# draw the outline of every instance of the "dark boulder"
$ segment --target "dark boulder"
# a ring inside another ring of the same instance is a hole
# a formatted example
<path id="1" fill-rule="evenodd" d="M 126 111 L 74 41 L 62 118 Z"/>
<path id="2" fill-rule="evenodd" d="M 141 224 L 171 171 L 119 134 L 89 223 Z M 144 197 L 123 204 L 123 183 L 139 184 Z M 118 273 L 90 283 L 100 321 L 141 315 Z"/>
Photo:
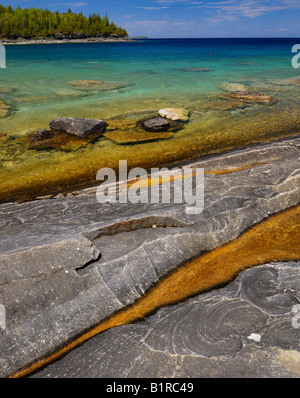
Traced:
<path id="1" fill-rule="evenodd" d="M 100 134 L 105 128 L 107 124 L 104 120 L 96 119 L 92 119 L 76 117 L 60 117 L 50 122 L 49 126 L 52 132 L 61 132 L 75 136 L 83 138 L 93 135 Z"/>
<path id="2" fill-rule="evenodd" d="M 146 130 L 151 131 L 157 132 L 160 131 L 165 131 L 167 130 L 171 127 L 171 123 L 170 125 L 169 121 L 162 117 L 156 117 L 144 121 L 141 123 L 143 128 Z"/>

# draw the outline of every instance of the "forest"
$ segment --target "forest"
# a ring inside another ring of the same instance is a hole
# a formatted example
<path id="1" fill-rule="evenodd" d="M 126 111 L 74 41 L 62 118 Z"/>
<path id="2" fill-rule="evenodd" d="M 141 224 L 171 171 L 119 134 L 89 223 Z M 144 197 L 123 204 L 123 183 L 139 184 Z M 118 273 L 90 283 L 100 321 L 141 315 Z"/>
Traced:
<path id="1" fill-rule="evenodd" d="M 6 7 L 0 4 L 0 37 L 11 39 L 15 39 L 21 37 L 27 39 L 53 37 L 57 38 L 72 37 L 93 37 L 102 36 L 106 37 L 111 35 L 118 36 L 127 36 L 126 30 L 117 26 L 112 22 L 110 22 L 107 15 L 101 17 L 99 13 L 90 15 L 87 17 L 80 13 L 73 13 L 70 9 L 66 12 L 62 13 L 46 10 L 34 8 L 28 8 L 22 9 L 19 5 L 15 10 L 10 6 Z"/>

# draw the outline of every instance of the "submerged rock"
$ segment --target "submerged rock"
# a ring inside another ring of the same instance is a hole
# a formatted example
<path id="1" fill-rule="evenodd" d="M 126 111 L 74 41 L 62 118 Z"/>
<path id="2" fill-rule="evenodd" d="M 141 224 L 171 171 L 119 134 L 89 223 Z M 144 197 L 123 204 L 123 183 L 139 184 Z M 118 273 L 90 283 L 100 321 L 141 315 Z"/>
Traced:
<path id="1" fill-rule="evenodd" d="M 0 93 L 3 94 L 10 94 L 15 91 L 15 89 L 11 87 L 0 86 Z"/>
<path id="2" fill-rule="evenodd" d="M 247 107 L 247 105 L 242 101 L 238 99 L 218 99 L 218 100 L 207 103 L 204 108 L 205 109 L 216 111 L 229 111 L 239 109 L 243 109 Z"/>
<path id="3" fill-rule="evenodd" d="M 44 129 L 38 131 L 24 138 L 28 149 L 45 150 L 52 149 L 75 150 L 85 145 L 101 136 L 104 131 L 107 124 L 104 120 L 79 118 L 73 117 L 61 117 L 49 123 L 50 130 Z"/>
<path id="4" fill-rule="evenodd" d="M 181 72 L 206 72 L 213 71 L 213 69 L 206 67 L 191 67 L 189 68 L 180 68 L 174 69 Z"/>
<path id="5" fill-rule="evenodd" d="M 86 145 L 94 140 L 94 136 L 90 137 L 83 138 L 61 132 L 54 132 L 47 130 L 40 130 L 36 133 L 28 136 L 24 138 L 26 145 L 27 149 L 34 150 L 65 150 L 69 151 L 76 150 Z"/>
<path id="6" fill-rule="evenodd" d="M 186 109 L 182 108 L 165 108 L 159 110 L 158 113 L 161 117 L 163 117 L 167 119 L 174 120 L 188 121 L 189 117 L 189 113 Z"/>
<path id="7" fill-rule="evenodd" d="M 107 130 L 111 131 L 116 130 L 123 130 L 127 131 L 130 130 L 134 130 L 137 126 L 137 121 L 133 119 L 125 118 L 114 118 L 116 119 L 112 119 L 108 120 L 108 125 Z"/>
<path id="8" fill-rule="evenodd" d="M 300 76 L 295 76 L 293 77 L 286 78 L 280 79 L 275 79 L 271 80 L 271 83 L 276 85 L 283 86 L 287 86 L 300 85 Z"/>
<path id="9" fill-rule="evenodd" d="M 10 109 L 10 106 L 5 103 L 4 101 L 0 100 L 0 118 L 1 118 L 5 117 Z"/>
<path id="10" fill-rule="evenodd" d="M 116 118 L 108 121 L 108 126 L 105 133 L 102 135 L 116 144 L 125 145 L 146 143 L 160 140 L 172 138 L 173 136 L 173 132 L 165 131 L 155 131 L 145 130 L 142 125 L 142 121 L 137 121 L 133 119 L 129 118 Z M 144 122 L 146 119 L 143 119 Z"/>
<path id="11" fill-rule="evenodd" d="M 91 135 L 100 135 L 105 128 L 107 124 L 104 120 L 98 119 L 92 119 L 76 117 L 60 117 L 50 122 L 49 126 L 51 130 L 55 132 L 61 132 L 79 137 L 87 137 Z"/>
<path id="12" fill-rule="evenodd" d="M 173 132 L 154 132 L 136 131 L 114 130 L 105 133 L 104 136 L 111 141 L 117 144 L 125 145 L 128 144 L 139 144 L 173 138 Z"/>
<path id="13" fill-rule="evenodd" d="M 123 88 L 128 86 L 129 84 L 120 83 L 116 82 L 107 82 L 96 80 L 75 80 L 77 81 L 73 81 L 69 82 L 70 85 L 78 89 L 87 90 L 93 90 L 102 91 L 115 90 Z"/>
<path id="14" fill-rule="evenodd" d="M 269 102 L 275 101 L 275 98 L 272 97 L 268 95 L 255 92 L 241 91 L 234 91 L 223 95 L 224 98 L 234 98 L 243 100 L 245 102 L 270 103 Z"/>
<path id="15" fill-rule="evenodd" d="M 51 138 L 52 134 L 53 133 L 49 130 L 44 129 L 37 131 L 37 133 L 33 136 L 31 137 L 33 141 L 34 140 L 40 141 Z"/>
<path id="16" fill-rule="evenodd" d="M 227 91 L 231 92 L 242 91 L 244 92 L 248 90 L 247 89 L 245 85 L 239 83 L 223 82 L 220 86 L 221 89 Z"/>

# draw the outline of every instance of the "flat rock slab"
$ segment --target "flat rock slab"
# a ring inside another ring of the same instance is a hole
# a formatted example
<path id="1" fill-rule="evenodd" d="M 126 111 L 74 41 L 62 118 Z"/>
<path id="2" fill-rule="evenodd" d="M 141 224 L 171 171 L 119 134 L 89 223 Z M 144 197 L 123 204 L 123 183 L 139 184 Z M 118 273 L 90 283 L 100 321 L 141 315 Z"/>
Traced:
<path id="1" fill-rule="evenodd" d="M 298 304 L 300 299 L 300 262 L 271 263 L 245 271 L 234 281 L 223 288 L 199 295 L 182 303 L 161 309 L 154 315 L 139 323 L 113 328 L 93 338 L 58 361 L 31 377 L 35 378 L 160 378 L 164 377 L 175 378 L 259 378 L 263 377 L 282 378 L 300 377 L 299 329 L 293 327 L 293 316 L 292 308 Z"/>
<path id="2" fill-rule="evenodd" d="M 135 131 L 116 130 L 112 131 L 109 131 L 102 135 L 117 144 L 124 144 L 122 145 L 128 144 L 143 143 L 161 140 L 165 139 L 169 139 L 173 137 L 173 132 L 143 132 Z"/>
<path id="3" fill-rule="evenodd" d="M 96 187 L 69 194 L 22 203 L 8 203 L 0 205 L 0 270 L 1 275 L 0 302 L 6 309 L 6 329 L 0 331 L 0 376 L 5 377 L 54 351 L 104 319 L 138 300 L 154 285 L 165 276 L 188 261 L 235 239 L 245 231 L 271 215 L 300 203 L 300 172 L 299 155 L 300 137 L 295 137 L 280 141 L 257 145 L 181 164 L 183 168 L 199 167 L 211 172 L 205 175 L 205 198 L 203 211 L 195 214 L 186 211 L 187 203 L 115 203 L 99 204 L 96 198 Z M 255 347 L 256 342 L 246 338 L 253 333 L 261 334 L 263 329 L 271 320 L 266 309 L 260 310 L 253 308 L 254 297 L 250 304 L 242 303 L 257 319 L 257 329 L 248 315 L 249 328 L 243 320 L 239 332 Z M 241 349 L 239 338 L 230 341 L 229 355 L 239 355 L 233 350 Z M 285 347 L 278 345 L 283 350 L 296 350 L 293 340 L 288 340 Z M 284 309 L 291 306 L 290 296 L 281 296 Z M 231 330 L 228 325 L 223 333 L 221 326 L 214 332 L 222 336 Z M 160 370 L 162 375 L 169 376 L 167 365 Z M 176 374 L 185 373 L 183 361 Z M 290 284 L 298 280 L 293 272 Z M 119 335 L 119 339 L 126 344 L 127 338 Z M 240 295 L 232 303 L 234 309 L 237 299 L 242 300 Z M 166 361 L 172 360 L 166 350 Z M 134 325 L 123 326 L 122 331 Z M 193 341 L 187 343 L 193 349 Z M 158 352 L 159 363 L 163 363 Z"/>

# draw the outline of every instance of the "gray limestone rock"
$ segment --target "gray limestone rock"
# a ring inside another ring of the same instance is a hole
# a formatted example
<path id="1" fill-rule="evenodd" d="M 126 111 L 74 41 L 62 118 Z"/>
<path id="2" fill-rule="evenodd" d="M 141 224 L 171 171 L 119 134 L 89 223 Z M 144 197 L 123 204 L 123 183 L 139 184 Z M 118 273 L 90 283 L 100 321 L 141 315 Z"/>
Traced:
<path id="1" fill-rule="evenodd" d="M 292 308 L 300 299 L 300 262 L 289 263 L 271 263 L 245 271 L 235 280 L 223 288 L 199 295 L 182 303 L 161 309 L 154 315 L 139 323 L 117 327 L 109 330 L 95 337 L 63 358 L 37 373 L 33 378 L 78 378 L 82 377 L 111 378 L 157 378 L 162 377 L 209 378 L 280 377 L 288 378 L 300 376 L 300 354 L 299 350 L 300 340 L 299 330 L 292 327 Z M 278 296 L 285 297 L 285 305 L 281 307 L 280 315 L 269 303 L 278 302 Z M 293 352 L 294 364 L 288 359 Z M 290 273 L 297 277 L 294 281 L 289 277 Z M 277 283 L 274 289 L 274 277 Z"/>
<path id="2" fill-rule="evenodd" d="M 169 122 L 169 121 L 162 117 L 155 117 L 157 118 L 152 118 L 142 122 L 142 126 L 147 130 L 152 131 L 164 131 L 168 130 L 171 126 Z"/>
<path id="3" fill-rule="evenodd" d="M 104 120 L 92 119 L 76 117 L 60 117 L 50 122 L 49 126 L 52 131 L 61 132 L 65 133 L 79 137 L 87 137 L 92 134 L 99 133 L 103 131 L 107 124 Z"/>
<path id="4" fill-rule="evenodd" d="M 245 231 L 271 215 L 300 203 L 300 188 L 299 136 L 279 141 L 231 151 L 225 154 L 203 158 L 179 166 L 185 168 L 197 167 L 212 171 L 253 165 L 252 167 L 227 174 L 205 174 L 204 211 L 193 214 L 186 211 L 187 203 L 97 203 L 95 187 L 64 195 L 21 203 L 0 204 L 0 303 L 6 307 L 6 330 L 0 330 L 0 377 L 5 377 L 38 359 L 46 356 L 119 310 L 131 304 L 141 297 L 162 278 L 191 259 L 231 241 Z M 292 292 L 299 290 L 299 265 L 287 265 L 288 272 L 284 272 L 284 264 L 252 269 L 242 274 L 243 283 L 228 285 L 238 287 L 235 295 L 218 298 L 221 290 L 210 292 L 211 296 L 200 296 L 199 302 L 193 310 L 194 300 L 179 304 L 179 314 L 175 307 L 160 310 L 157 314 L 172 310 L 168 316 L 184 337 L 185 342 L 176 342 L 176 353 L 171 353 L 169 343 L 150 334 L 151 317 L 143 324 L 124 326 L 104 333 L 95 340 L 102 339 L 100 346 L 105 347 L 111 344 L 109 352 L 96 350 L 98 366 L 89 368 L 82 374 L 115 375 L 145 375 L 145 369 L 159 376 L 186 375 L 193 377 L 204 367 L 203 375 L 214 373 L 227 376 L 230 372 L 241 375 L 243 366 L 246 375 L 257 374 L 259 369 L 267 375 L 280 371 L 284 375 L 291 375 L 274 356 L 278 347 L 284 351 L 298 350 L 294 332 L 288 324 L 291 308 L 300 298 Z M 195 326 L 187 326 L 190 312 L 192 325 L 200 312 L 203 319 L 210 319 L 211 310 L 215 315 L 216 329 L 211 325 L 210 335 L 200 328 L 196 343 L 188 337 Z M 265 351 L 256 351 L 257 345 L 246 337 L 252 333 L 260 333 L 262 342 L 267 339 Z M 138 353 L 140 349 L 146 350 L 142 360 L 138 354 L 129 366 L 126 344 Z M 109 365 L 105 371 L 101 364 L 102 355 L 106 363 L 119 363 L 115 370 Z M 274 369 L 267 369 L 264 355 L 276 362 Z M 192 356 L 197 346 L 201 347 L 204 355 Z M 185 319 L 186 332 L 183 324 L 175 324 L 180 317 Z M 229 323 L 222 317 L 225 312 L 232 317 Z M 244 342 L 250 343 L 249 350 L 244 350 Z M 223 356 L 221 340 L 226 342 Z M 88 354 L 82 364 L 89 360 Z M 208 307 L 203 307 L 207 299 Z"/>

